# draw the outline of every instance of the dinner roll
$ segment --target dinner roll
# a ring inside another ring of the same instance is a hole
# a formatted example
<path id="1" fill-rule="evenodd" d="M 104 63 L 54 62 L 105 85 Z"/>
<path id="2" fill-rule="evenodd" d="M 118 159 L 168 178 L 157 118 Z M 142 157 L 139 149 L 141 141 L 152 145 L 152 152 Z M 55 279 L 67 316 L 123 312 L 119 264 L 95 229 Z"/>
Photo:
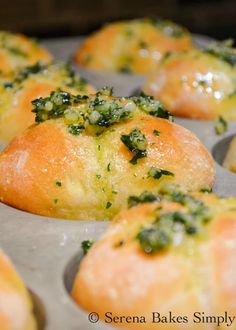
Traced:
<path id="1" fill-rule="evenodd" d="M 33 315 L 33 308 L 31 299 L 28 292 L 19 276 L 16 272 L 13 266 L 8 258 L 4 254 L 0 248 L 0 326 L 1 330 L 36 330 L 37 328 L 35 319 Z"/>
<path id="2" fill-rule="evenodd" d="M 223 199 L 211 194 L 195 193 L 188 194 L 177 190 L 164 191 L 156 195 L 157 202 L 142 204 L 146 201 L 155 200 L 154 193 L 146 192 L 141 196 L 132 197 L 131 201 L 142 203 L 120 213 L 115 218 L 101 239 L 91 247 L 81 263 L 73 285 L 72 294 L 73 299 L 85 310 L 98 313 L 100 318 L 114 326 L 136 329 L 196 329 L 201 330 L 218 328 L 216 323 L 206 323 L 206 316 L 218 316 L 227 314 L 235 319 L 231 329 L 235 329 L 236 299 L 236 289 L 235 285 L 236 271 L 236 202 L 234 198 Z M 134 316 L 143 317 L 146 322 L 134 320 Z M 219 329 L 228 329 L 226 323 L 221 323 Z M 116 320 L 110 321 L 116 316 Z"/>
<path id="3" fill-rule="evenodd" d="M 36 98 L 47 96 L 52 90 L 61 89 L 74 93 L 83 93 L 94 92 L 94 88 L 93 88 L 78 77 L 75 74 L 68 65 L 61 63 L 55 63 L 47 65 L 38 63 L 32 66 L 26 67 L 16 72 L 11 79 L 0 79 L 0 91 L 1 95 L 0 110 L 0 142 L 7 142 L 20 133 L 30 125 L 34 123 L 35 115 L 31 112 L 32 106 L 31 102 Z"/>
<path id="4" fill-rule="evenodd" d="M 236 173 L 236 137 L 233 137 L 233 138 L 230 143 L 224 160 L 223 165 L 226 168 L 231 171 Z"/>
<path id="5" fill-rule="evenodd" d="M 15 34 L 8 32 L 4 31 L 0 31 L 0 74 L 7 75 L 11 74 L 15 70 L 21 67 L 28 65 L 32 65 L 39 61 L 46 63 L 50 62 L 52 58 L 51 54 L 44 48 L 37 43 L 36 40 L 31 39 L 23 35 L 19 34 Z"/>
<path id="6" fill-rule="evenodd" d="M 0 156 L 0 200 L 5 203 L 30 212 L 51 217 L 84 220 L 101 220 L 110 219 L 126 204 L 126 200 L 129 195 L 139 193 L 144 189 L 152 189 L 164 181 L 177 183 L 194 190 L 213 185 L 215 173 L 213 161 L 211 156 L 196 136 L 186 129 L 171 122 L 172 117 L 159 102 L 149 97 L 126 97 L 115 98 L 111 96 L 111 90 L 106 88 L 91 96 L 81 95 L 74 96 L 65 92 L 52 92 L 49 97 L 36 99 L 33 103 L 37 124 L 31 127 L 22 134 L 13 140 Z"/>
<path id="7" fill-rule="evenodd" d="M 214 119 L 222 115 L 225 119 L 236 120 L 236 99 L 235 88 L 236 72 L 235 68 L 236 60 L 236 55 L 234 50 L 225 44 L 211 44 L 204 50 L 197 49 L 184 52 L 180 54 L 171 55 L 162 61 L 157 71 L 153 73 L 146 83 L 143 89 L 146 93 L 153 95 L 155 98 L 160 99 L 169 110 L 176 116 L 198 119 Z"/>
<path id="8" fill-rule="evenodd" d="M 75 52 L 75 61 L 82 66 L 98 70 L 108 71 L 131 72 L 142 74 L 146 74 L 153 71 L 166 52 L 177 52 L 193 48 L 191 38 L 187 30 L 178 25 L 166 20 L 142 19 L 135 19 L 137 20 L 124 21 L 112 23 L 107 25 L 87 38 L 80 48 Z"/>

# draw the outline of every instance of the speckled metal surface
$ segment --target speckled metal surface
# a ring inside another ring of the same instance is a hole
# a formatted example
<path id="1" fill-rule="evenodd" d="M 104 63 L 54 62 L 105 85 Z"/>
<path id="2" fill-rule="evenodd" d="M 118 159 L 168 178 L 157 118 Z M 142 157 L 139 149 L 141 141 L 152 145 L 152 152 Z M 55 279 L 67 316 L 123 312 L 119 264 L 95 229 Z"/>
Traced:
<path id="1" fill-rule="evenodd" d="M 87 221 L 83 222 L 58 220 L 46 218 L 31 214 L 0 204 L 0 245 L 11 258 L 27 285 L 40 300 L 36 299 L 36 309 L 40 325 L 39 330 L 72 330 L 109 329 L 103 322 L 93 323 L 88 322 L 87 314 L 74 304 L 69 295 L 67 288 L 70 288 L 73 277 L 81 256 L 80 245 L 84 239 L 96 239 L 101 235 L 108 223 L 104 222 Z M 223 158 L 230 140 L 236 131 L 236 123 L 230 123 L 228 132 L 222 137 L 215 135 L 213 122 L 180 119 L 176 119 L 176 121 L 194 132 L 202 141 L 220 164 Z M 135 75 L 115 74 L 107 74 L 86 70 L 79 68 L 79 73 L 97 87 L 101 87 L 105 85 L 114 86 L 115 95 L 130 95 L 141 86 L 144 78 Z M 57 58 L 64 60 L 70 58 L 81 41 L 81 38 L 71 38 L 67 39 L 48 40 L 43 42 Z M 216 162 L 217 177 L 214 191 L 221 195 L 236 195 L 236 175 L 223 168 Z M 204 43 L 206 39 L 197 38 L 198 43 Z"/>

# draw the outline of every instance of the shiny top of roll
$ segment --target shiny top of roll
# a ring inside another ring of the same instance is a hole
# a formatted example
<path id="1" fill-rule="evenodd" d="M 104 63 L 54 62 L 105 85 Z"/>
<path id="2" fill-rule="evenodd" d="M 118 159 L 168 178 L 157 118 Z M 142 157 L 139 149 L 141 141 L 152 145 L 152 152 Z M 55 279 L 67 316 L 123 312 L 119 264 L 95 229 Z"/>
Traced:
<path id="1" fill-rule="evenodd" d="M 157 65 L 166 52 L 177 52 L 183 50 L 192 49 L 191 37 L 186 29 L 176 24 L 166 20 L 156 19 L 147 19 L 138 19 L 127 21 L 115 22 L 107 25 L 87 38 L 82 45 L 77 51 L 75 55 L 75 61 L 82 66 L 94 69 L 106 71 L 131 72 L 146 74 L 151 72 L 156 69 Z"/>
<path id="2" fill-rule="evenodd" d="M 236 114 L 235 110 L 236 100 L 235 88 L 236 72 L 236 53 L 234 48 L 232 48 L 230 42 L 222 42 L 220 43 L 214 42 L 207 45 L 203 50 L 197 49 L 191 50 L 177 54 L 169 54 L 160 64 L 158 69 L 153 73 L 145 84 L 143 90 L 147 93 L 162 101 L 174 115 L 183 117 L 199 119 L 214 119 L 220 116 L 230 120 L 236 120 Z"/>

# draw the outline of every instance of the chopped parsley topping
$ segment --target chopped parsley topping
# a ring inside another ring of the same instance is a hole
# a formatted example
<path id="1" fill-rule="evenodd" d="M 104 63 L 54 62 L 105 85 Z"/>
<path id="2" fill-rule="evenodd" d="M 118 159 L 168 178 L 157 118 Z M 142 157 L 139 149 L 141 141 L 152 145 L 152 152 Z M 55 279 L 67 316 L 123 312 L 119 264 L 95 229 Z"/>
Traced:
<path id="1" fill-rule="evenodd" d="M 100 174 L 96 174 L 97 179 L 100 179 L 101 177 L 101 175 Z"/>
<path id="2" fill-rule="evenodd" d="M 215 56 L 221 60 L 233 66 L 236 64 L 236 53 L 232 46 L 233 42 L 232 40 L 225 40 L 227 41 L 219 42 L 215 42 L 208 44 L 204 50 L 205 53 L 208 53 Z"/>
<path id="3" fill-rule="evenodd" d="M 68 126 L 68 130 L 70 134 L 75 135 L 80 135 L 81 132 L 84 128 L 84 126 L 76 124 L 72 124 Z"/>
<path id="4" fill-rule="evenodd" d="M 65 111 L 74 103 L 76 104 L 81 102 L 81 103 L 89 97 L 85 95 L 81 96 L 81 95 L 74 96 L 66 92 L 62 91 L 58 92 L 54 91 L 51 93 L 49 97 L 42 98 L 42 97 L 32 101 L 32 103 L 34 107 L 32 111 L 32 112 L 36 113 L 35 121 L 39 123 L 49 119 L 53 119 L 58 118 L 65 116 L 65 120 L 66 119 L 66 115 Z"/>
<path id="5" fill-rule="evenodd" d="M 152 166 L 149 170 L 148 175 L 153 178 L 155 179 L 159 179 L 163 176 L 171 176 L 173 177 L 174 175 L 175 174 L 167 170 L 161 169 L 156 168 Z"/>
<path id="6" fill-rule="evenodd" d="M 90 101 L 89 108 L 88 120 L 90 125 L 95 125 L 103 127 L 108 127 L 116 123 L 118 123 L 124 120 L 131 118 L 131 112 L 126 107 L 121 105 L 120 102 L 114 99 L 107 99 L 101 98 L 98 96 L 94 97 L 96 98 Z"/>
<path id="7" fill-rule="evenodd" d="M 132 72 L 132 70 L 130 66 L 130 64 L 126 63 L 124 64 L 120 67 L 118 71 L 122 73 L 128 73 Z"/>
<path id="8" fill-rule="evenodd" d="M 147 49 L 148 47 L 148 43 L 147 42 L 143 40 L 139 40 L 138 45 L 139 47 L 143 49 Z"/>
<path id="9" fill-rule="evenodd" d="M 215 127 L 214 125 L 215 131 L 215 133 L 218 135 L 222 135 L 226 132 L 228 128 L 228 124 L 226 120 L 221 116 L 220 115 L 216 122 L 215 123 Z"/>
<path id="10" fill-rule="evenodd" d="M 203 226 L 210 221 L 211 217 L 210 211 L 206 205 L 200 200 L 196 199 L 190 195 L 186 195 L 180 192 L 175 192 L 167 197 L 171 200 L 186 207 L 182 210 L 164 212 L 162 208 L 155 209 L 155 219 L 151 224 L 141 227 L 136 237 L 139 242 L 141 249 L 146 253 L 150 254 L 163 251 L 173 246 L 177 245 L 188 235 L 194 236 L 199 234 L 201 231 Z"/>
<path id="11" fill-rule="evenodd" d="M 157 193 L 148 191 L 145 191 L 138 196 L 129 196 L 128 201 L 128 207 L 130 208 L 139 204 L 154 202 L 155 201 L 160 200 L 160 199 Z"/>
<path id="12" fill-rule="evenodd" d="M 21 49 L 20 49 L 16 47 L 7 47 L 7 50 L 11 53 L 16 56 L 21 56 L 19 57 L 27 58 L 28 56 L 28 54 Z"/>
<path id="13" fill-rule="evenodd" d="M 111 168 L 111 164 L 110 162 L 107 166 L 107 171 L 110 172 Z"/>
<path id="14" fill-rule="evenodd" d="M 84 240 L 83 242 L 82 240 L 81 247 L 83 251 L 84 256 L 85 255 L 87 254 L 89 250 L 92 246 L 94 243 L 94 241 L 90 240 Z"/>
<path id="15" fill-rule="evenodd" d="M 127 26 L 125 30 L 124 31 L 125 35 L 128 37 L 134 36 L 135 32 L 135 26 L 138 22 L 138 24 L 143 24 L 152 26 L 156 28 L 164 34 L 170 37 L 177 38 L 183 37 L 187 32 L 187 30 L 181 26 L 168 20 L 163 19 L 159 18 L 151 18 L 153 19 L 147 18 L 142 18 L 140 19 L 135 19 L 127 22 Z"/>
<path id="16" fill-rule="evenodd" d="M 83 79 L 76 75 L 69 64 L 60 63 L 54 62 L 50 64 L 45 64 L 41 62 L 37 62 L 35 65 L 27 66 L 21 69 L 17 70 L 15 74 L 11 80 L 6 82 L 4 86 L 6 88 L 15 87 L 15 86 L 19 88 L 23 82 L 32 76 L 42 76 L 50 81 L 58 81 L 58 87 L 66 86 L 74 88 L 81 92 L 87 92 L 87 82 Z"/>
<path id="17" fill-rule="evenodd" d="M 171 121 L 173 121 L 173 117 L 171 113 L 165 109 L 161 102 L 154 100 L 154 98 L 145 94 L 144 95 L 143 91 L 139 97 L 134 97 L 132 98 L 138 107 L 140 107 L 142 111 L 153 116 L 170 120 Z"/>
<path id="18" fill-rule="evenodd" d="M 158 28 L 162 33 L 168 36 L 175 38 L 179 38 L 184 36 L 185 33 L 186 35 L 187 30 L 181 26 L 172 22 L 168 20 L 164 20 L 160 18 L 156 18 L 158 19 L 152 19 L 152 24 Z"/>
<path id="19" fill-rule="evenodd" d="M 201 189 L 200 192 L 207 193 L 212 193 L 212 189 L 213 188 L 205 187 Z"/>
<path id="20" fill-rule="evenodd" d="M 132 159 L 131 158 L 130 163 L 134 165 L 137 164 L 137 160 L 141 158 L 143 158 L 147 156 L 147 150 L 146 152 L 147 145 L 147 141 L 145 136 L 139 129 L 135 128 L 127 135 L 123 134 L 122 136 L 121 134 L 121 140 L 124 144 L 134 155 Z"/>
<path id="21" fill-rule="evenodd" d="M 37 63 L 31 66 L 28 66 L 24 68 L 20 71 L 18 73 L 15 78 L 15 82 L 19 83 L 28 78 L 30 75 L 39 73 L 40 72 L 46 68 L 46 65 L 42 64 L 41 62 L 37 62 Z"/>
<path id="22" fill-rule="evenodd" d="M 96 93 L 96 96 L 112 96 L 113 94 L 113 87 L 109 87 L 105 86 Z"/>
<path id="23" fill-rule="evenodd" d="M 153 133 L 155 136 L 159 136 L 160 135 L 160 131 L 156 130 L 154 130 Z"/>
<path id="24" fill-rule="evenodd" d="M 117 242 L 114 246 L 116 248 L 123 246 L 125 243 L 125 241 L 123 240 L 121 240 Z"/>
<path id="25" fill-rule="evenodd" d="M 157 228 L 153 227 L 141 229 L 137 236 L 137 238 L 143 251 L 148 254 L 156 252 L 162 250 L 166 248 L 170 245 L 171 241 L 171 238 L 165 230 L 164 228 Z"/>
<path id="26" fill-rule="evenodd" d="M 112 205 L 112 203 L 108 201 L 106 205 L 106 209 L 109 209 Z"/>
<path id="27" fill-rule="evenodd" d="M 14 83 L 9 81 L 6 81 L 4 84 L 4 88 L 6 89 L 10 89 L 14 87 Z"/>
<path id="28" fill-rule="evenodd" d="M 59 187 L 63 186 L 62 185 L 61 181 L 56 181 L 56 185 Z"/>
<path id="29" fill-rule="evenodd" d="M 155 100 L 151 96 L 129 97 L 118 97 L 114 98 L 111 96 L 112 92 L 112 89 L 105 87 L 99 91 L 94 95 L 73 95 L 64 91 L 59 90 L 51 92 L 50 96 L 42 98 L 42 97 L 32 101 L 33 107 L 32 112 L 36 113 L 35 121 L 38 123 L 52 119 L 63 118 L 66 125 L 68 125 L 68 132 L 74 135 L 78 135 L 85 129 L 89 129 L 89 127 L 93 127 L 96 135 L 99 136 L 107 128 L 115 124 L 131 119 L 135 113 L 140 112 L 153 116 L 172 120 L 172 115 L 167 111 L 165 109 L 160 102 Z M 137 156 L 144 156 L 145 151 L 141 149 Z"/>

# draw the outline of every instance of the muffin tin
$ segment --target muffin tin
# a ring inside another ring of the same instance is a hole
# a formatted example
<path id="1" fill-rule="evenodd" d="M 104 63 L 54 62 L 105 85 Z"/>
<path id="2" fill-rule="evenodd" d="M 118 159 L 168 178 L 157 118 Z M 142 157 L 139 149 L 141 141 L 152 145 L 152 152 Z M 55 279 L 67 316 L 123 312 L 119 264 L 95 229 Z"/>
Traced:
<path id="1" fill-rule="evenodd" d="M 96 239 L 101 235 L 109 222 L 56 220 L 31 214 L 0 204 L 0 246 L 10 257 L 24 280 L 32 295 L 34 307 L 40 330 L 67 330 L 112 329 L 102 322 L 90 323 L 87 314 L 74 303 L 69 296 L 69 292 L 82 255 L 80 247 L 82 241 L 86 239 Z M 214 131 L 214 123 L 212 122 L 183 119 L 176 118 L 176 122 L 193 131 L 205 145 L 212 154 L 215 160 L 217 176 L 214 190 L 218 195 L 236 196 L 236 174 L 230 172 L 221 166 L 228 145 L 236 130 L 236 123 L 229 123 L 229 128 L 224 136 L 217 136 Z M 79 73 L 98 88 L 108 84 L 115 87 L 114 91 L 116 95 L 132 95 L 142 84 L 144 78 L 140 76 L 124 74 L 108 74 L 89 71 L 79 68 Z M 46 41 L 43 43 L 60 59 L 68 59 L 81 41 L 81 37 Z M 205 42 L 205 38 L 196 37 L 197 42 L 201 44 Z"/>

